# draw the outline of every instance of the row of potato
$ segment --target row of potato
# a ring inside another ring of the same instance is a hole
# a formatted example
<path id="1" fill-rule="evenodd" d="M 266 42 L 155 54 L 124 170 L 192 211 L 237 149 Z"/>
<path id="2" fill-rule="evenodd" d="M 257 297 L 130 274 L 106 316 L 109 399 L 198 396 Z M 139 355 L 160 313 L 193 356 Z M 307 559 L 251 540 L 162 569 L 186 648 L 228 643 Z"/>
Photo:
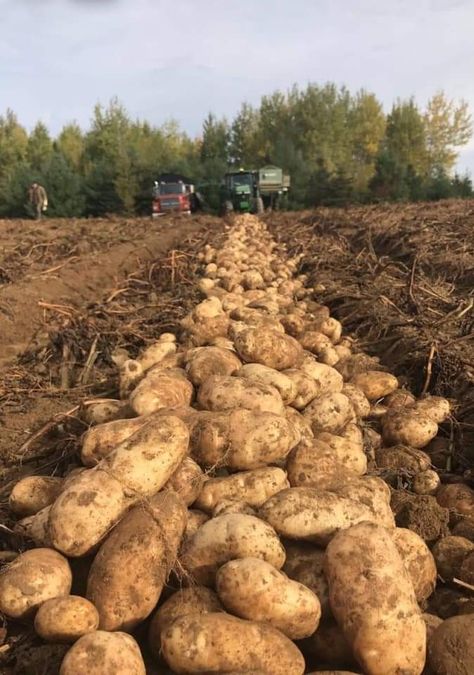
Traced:
<path id="1" fill-rule="evenodd" d="M 368 675 L 467 674 L 474 643 L 474 615 L 467 614 L 446 620 L 421 612 L 441 575 L 446 582 L 456 576 L 468 583 L 474 575 L 474 544 L 467 537 L 445 536 L 430 550 L 418 533 L 395 526 L 390 487 L 376 473 L 404 470 L 414 494 L 435 495 L 439 503 L 461 516 L 465 533 L 474 514 L 474 493 L 462 484 L 442 485 L 425 449 L 438 434 L 438 425 L 450 415 L 449 401 L 435 396 L 416 400 L 391 374 L 383 371 L 342 336 L 341 324 L 316 300 L 318 288 L 308 288 L 306 276 L 296 274 L 299 259 L 290 259 L 257 218 L 245 215 L 236 220 L 219 250 L 208 245 L 200 255 L 203 271 L 198 287 L 206 297 L 183 321 L 179 343 L 174 335 L 164 333 L 135 360 L 118 355 L 121 400 L 97 401 L 83 409 L 89 429 L 82 439 L 81 464 L 64 477 L 24 477 L 11 491 L 10 506 L 19 519 L 16 529 L 37 546 L 19 555 L 0 575 L 0 610 L 11 619 L 34 622 L 36 633 L 46 641 L 72 643 L 61 665 L 60 675 L 142 674 L 149 649 L 158 668 L 164 664 L 171 670 L 149 672 L 300 675 L 312 669 L 349 667 Z M 75 570 L 88 571 L 84 596 L 70 594 Z M 148 620 L 148 648 L 140 647 L 130 634 Z"/>

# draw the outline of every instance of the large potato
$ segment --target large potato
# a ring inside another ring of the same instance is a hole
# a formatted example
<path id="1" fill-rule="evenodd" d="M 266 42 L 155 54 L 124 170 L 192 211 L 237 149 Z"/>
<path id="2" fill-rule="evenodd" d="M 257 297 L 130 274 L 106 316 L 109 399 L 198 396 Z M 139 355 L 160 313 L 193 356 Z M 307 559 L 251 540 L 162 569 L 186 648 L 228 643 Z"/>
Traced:
<path id="1" fill-rule="evenodd" d="M 446 582 L 450 581 L 455 577 L 459 578 L 460 569 L 464 560 L 470 553 L 474 551 L 474 543 L 467 539 L 461 536 L 447 536 L 438 540 L 433 547 L 432 551 L 439 576 Z"/>
<path id="2" fill-rule="evenodd" d="M 371 507 L 335 493 L 309 488 L 290 488 L 281 491 L 269 499 L 260 509 L 260 514 L 279 534 L 290 539 L 313 542 L 325 546 L 339 530 L 363 521 L 379 522 Z"/>
<path id="3" fill-rule="evenodd" d="M 210 377 L 214 375 L 229 376 L 234 374 L 238 371 L 242 364 L 236 354 L 229 350 L 213 346 L 208 346 L 192 350 L 193 353 L 187 362 L 186 369 L 187 374 L 192 383 L 197 386 L 201 385 Z"/>
<path id="4" fill-rule="evenodd" d="M 141 428 L 149 420 L 145 417 L 138 417 L 136 418 L 112 421 L 90 428 L 82 437 L 81 462 L 88 467 L 95 466 L 99 461 L 105 457 L 118 445 L 124 441 Z"/>
<path id="5" fill-rule="evenodd" d="M 53 598 L 43 603 L 36 614 L 34 624 L 35 630 L 40 637 L 47 641 L 54 642 L 74 642 L 82 636 L 96 630 L 99 625 L 99 616 L 97 610 L 91 602 L 81 596 L 68 595 L 68 596 Z"/>
<path id="6" fill-rule="evenodd" d="M 401 445 L 379 448 L 375 453 L 376 463 L 379 468 L 388 469 L 395 471 L 405 471 L 409 473 L 419 473 L 425 471 L 430 468 L 431 464 L 429 455 L 418 449 Z"/>
<path id="7" fill-rule="evenodd" d="M 294 428 L 300 436 L 300 442 L 303 444 L 311 444 L 314 435 L 312 431 L 310 423 L 308 421 L 299 411 L 292 407 L 286 407 L 285 415 L 288 421 L 292 424 Z"/>
<path id="8" fill-rule="evenodd" d="M 223 500 L 243 501 L 252 506 L 261 506 L 268 498 L 282 489 L 289 487 L 285 471 L 276 467 L 267 467 L 250 471 L 234 473 L 228 476 L 213 478 L 206 481 L 196 501 L 196 507 L 208 512 L 212 512 L 216 505 Z"/>
<path id="9" fill-rule="evenodd" d="M 159 340 L 151 344 L 145 349 L 143 351 L 137 359 L 141 366 L 144 372 L 162 362 L 164 358 L 172 354 L 175 354 L 177 350 L 176 342 L 173 340 L 162 339 L 161 336 Z"/>
<path id="10" fill-rule="evenodd" d="M 153 495 L 162 488 L 183 460 L 188 448 L 189 434 L 185 424 L 176 416 L 154 416 L 142 427 L 122 443 L 93 469 L 87 470 L 71 480 L 52 506 L 49 517 L 49 533 L 54 547 L 72 557 L 84 555 L 91 551 L 120 518 L 130 505 L 144 497 Z"/>
<path id="11" fill-rule="evenodd" d="M 280 415 L 284 414 L 284 405 L 279 392 L 274 386 L 251 380 L 238 377 L 224 376 L 211 376 L 203 383 L 198 392 L 197 401 L 202 409 L 217 412 L 232 410 L 236 408 L 241 408 L 259 412 L 269 412 Z"/>
<path id="12" fill-rule="evenodd" d="M 321 388 L 319 382 L 302 370 L 294 368 L 283 371 L 283 374 L 292 381 L 296 392 L 291 402 L 291 405 L 298 410 L 302 410 L 315 398 L 321 393 Z"/>
<path id="13" fill-rule="evenodd" d="M 192 384 L 186 377 L 184 371 L 178 368 L 174 368 L 166 369 L 157 367 L 151 370 L 146 375 L 139 383 L 130 395 L 130 405 L 137 415 L 148 415 L 160 409 L 170 407 L 188 406 L 191 402 L 194 390 Z"/>
<path id="14" fill-rule="evenodd" d="M 425 664 L 426 630 L 416 599 L 412 583 L 390 532 L 382 527 L 366 522 L 351 527 L 337 534 L 329 544 L 326 551 L 325 569 L 329 586 L 331 608 L 366 675 L 394 675 L 398 673 L 421 675 Z"/>
<path id="15" fill-rule="evenodd" d="M 445 421 L 449 417 L 450 411 L 450 402 L 442 397 L 428 395 L 417 401 L 414 406 L 416 410 L 430 417 L 435 422 L 439 424 Z"/>
<path id="16" fill-rule="evenodd" d="M 369 508 L 372 514 L 371 522 L 375 522 L 388 528 L 395 528 L 395 519 L 390 505 L 391 499 L 391 492 L 389 487 L 382 479 L 375 476 L 358 477 L 330 489 L 340 495 L 351 499 Z"/>
<path id="17" fill-rule="evenodd" d="M 282 568 L 285 558 L 285 551 L 275 531 L 269 524 L 251 515 L 239 514 L 228 514 L 213 518 L 202 525 L 197 531 L 189 543 L 181 557 L 181 562 L 197 583 L 205 585 L 213 585 L 218 568 L 224 563 L 237 558 L 252 557 L 260 558 L 268 562 L 278 569 Z"/>
<path id="18" fill-rule="evenodd" d="M 432 635 L 429 641 L 428 656 L 428 664 L 436 675 L 470 675 L 474 670 L 474 614 L 468 614 L 449 618 L 442 622 Z"/>
<path id="19" fill-rule="evenodd" d="M 350 471 L 359 475 L 365 474 L 367 470 L 367 458 L 364 449 L 364 445 L 362 433 L 357 425 L 350 423 L 338 434 L 326 432 L 318 432 L 315 436 L 315 440 L 328 446 L 336 460 L 344 466 Z"/>
<path id="20" fill-rule="evenodd" d="M 167 662 L 175 673 L 230 673 L 260 670 L 269 675 L 303 675 L 305 668 L 304 659 L 297 647 L 277 629 L 265 624 L 246 621 L 224 613 L 207 613 L 205 614 L 190 614 L 176 619 L 162 634 L 162 645 L 163 655 Z"/>
<path id="21" fill-rule="evenodd" d="M 243 501 L 239 501 L 227 499 L 221 501 L 217 503 L 212 512 L 212 517 L 234 513 L 238 513 L 250 515 L 255 516 L 257 515 L 255 508 Z"/>
<path id="22" fill-rule="evenodd" d="M 9 507 L 17 516 L 22 517 L 32 516 L 53 503 L 60 492 L 63 484 L 63 478 L 44 476 L 30 476 L 24 478 L 17 482 L 10 493 L 9 502 Z"/>
<path id="23" fill-rule="evenodd" d="M 322 395 L 341 392 L 343 387 L 343 377 L 336 369 L 328 365 L 318 362 L 310 353 L 305 355 L 298 368 L 306 374 L 314 379 L 319 388 L 319 395 Z"/>
<path id="24" fill-rule="evenodd" d="M 218 571 L 216 577 L 216 589 L 220 599 L 228 611 L 242 618 L 264 622 L 273 626 L 292 639 L 301 639 L 310 635 L 317 629 L 321 614 L 321 607 L 317 596 L 304 585 L 291 579 L 268 563 L 258 558 L 244 558 L 226 563 Z"/>
<path id="25" fill-rule="evenodd" d="M 310 421 L 313 433 L 326 432 L 336 434 L 343 430 L 347 424 L 356 420 L 355 411 L 348 397 L 341 393 L 332 393 L 317 397 L 304 409 L 304 416 Z"/>
<path id="26" fill-rule="evenodd" d="M 72 582 L 72 574 L 67 560 L 56 551 L 46 548 L 38 548 L 26 551 L 20 555 L 4 569 L 0 575 L 0 611 L 10 618 L 23 619 L 33 615 L 40 605 L 49 599 L 69 594 Z"/>
<path id="27" fill-rule="evenodd" d="M 382 419 L 382 431 L 383 439 L 386 445 L 406 445 L 416 448 L 421 448 L 427 445 L 436 435 L 438 431 L 438 426 L 431 417 L 412 409 L 402 410 L 389 411 Z"/>
<path id="28" fill-rule="evenodd" d="M 206 478 L 203 472 L 197 463 L 189 457 L 185 457 L 181 463 L 165 485 L 165 489 L 170 489 L 179 494 L 181 498 L 187 506 L 193 504 L 201 492 L 202 488 L 205 483 Z"/>
<path id="29" fill-rule="evenodd" d="M 369 401 L 375 401 L 384 397 L 395 391 L 398 387 L 398 381 L 396 377 L 389 373 L 373 370 L 355 374 L 351 382 L 360 389 Z"/>
<path id="30" fill-rule="evenodd" d="M 235 373 L 237 377 L 241 377 L 254 382 L 272 386 L 277 389 L 285 405 L 290 405 L 295 398 L 297 393 L 297 389 L 292 379 L 285 374 L 279 371 L 260 364 L 248 363 L 244 365 Z"/>
<path id="31" fill-rule="evenodd" d="M 112 633 L 100 630 L 83 635 L 71 648 L 67 653 L 61 665 L 59 675 L 104 675 L 108 673 L 115 675 L 146 675 L 146 669 L 137 643 L 130 635 L 119 632 Z"/>
<path id="32" fill-rule="evenodd" d="M 358 476 L 337 459 L 327 444 L 314 439 L 310 444 L 301 444 L 292 450 L 287 460 L 288 479 L 292 487 L 306 487 L 327 490 L 338 486 L 342 483 Z"/>
<path id="33" fill-rule="evenodd" d="M 419 603 L 424 603 L 433 592 L 436 586 L 437 572 L 435 560 L 431 552 L 421 537 L 411 530 L 403 528 L 395 528 L 393 531 L 393 538 L 407 570 L 412 581 L 416 597 Z"/>
<path id="34" fill-rule="evenodd" d="M 310 544 L 291 541 L 285 542 L 286 559 L 282 569 L 288 577 L 304 585 L 315 593 L 320 602 L 322 615 L 323 617 L 330 614 L 328 585 L 325 576 L 323 567 L 325 551 Z"/>
<path id="35" fill-rule="evenodd" d="M 439 488 L 436 494 L 436 500 L 441 506 L 447 508 L 455 517 L 464 516 L 474 519 L 474 491 L 468 485 L 461 483 L 445 484 Z"/>
<path id="36" fill-rule="evenodd" d="M 165 491 L 134 507 L 121 521 L 102 545 L 91 566 L 87 584 L 87 597 L 96 607 L 99 613 L 101 629 L 130 631 L 148 616 L 156 605 L 168 576 L 176 559 L 178 548 L 185 529 L 187 513 L 184 503 L 176 493 Z"/>
<path id="37" fill-rule="evenodd" d="M 247 328 L 239 332 L 234 339 L 234 343 L 238 354 L 245 362 L 250 362 L 259 363 L 278 370 L 283 370 L 297 366 L 302 356 L 303 352 L 301 345 L 295 339 L 290 336 L 273 329 L 258 326 L 254 328 Z"/>

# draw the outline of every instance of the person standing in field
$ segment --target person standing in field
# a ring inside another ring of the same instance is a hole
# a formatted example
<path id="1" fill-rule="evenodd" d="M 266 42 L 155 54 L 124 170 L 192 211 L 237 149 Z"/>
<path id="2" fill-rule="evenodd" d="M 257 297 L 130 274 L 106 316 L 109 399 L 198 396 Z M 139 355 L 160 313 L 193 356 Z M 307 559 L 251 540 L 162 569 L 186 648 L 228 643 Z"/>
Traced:
<path id="1" fill-rule="evenodd" d="M 33 182 L 28 191 L 28 198 L 29 202 L 32 206 L 34 212 L 35 218 L 39 220 L 43 212 L 47 211 L 48 202 L 47 195 L 46 191 L 44 187 L 35 182 Z"/>

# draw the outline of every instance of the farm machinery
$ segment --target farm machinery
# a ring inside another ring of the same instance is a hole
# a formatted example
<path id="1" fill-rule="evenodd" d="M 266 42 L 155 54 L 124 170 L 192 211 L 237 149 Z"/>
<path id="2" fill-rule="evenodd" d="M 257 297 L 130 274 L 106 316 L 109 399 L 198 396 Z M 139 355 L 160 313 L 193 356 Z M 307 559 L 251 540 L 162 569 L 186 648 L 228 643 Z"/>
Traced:
<path id="1" fill-rule="evenodd" d="M 283 173 L 283 169 L 270 165 L 257 170 L 246 171 L 242 169 L 226 173 L 223 179 L 220 196 L 221 211 L 223 215 L 233 212 L 263 213 L 264 209 L 276 209 L 281 207 L 290 187 L 290 179 L 288 175 Z"/>

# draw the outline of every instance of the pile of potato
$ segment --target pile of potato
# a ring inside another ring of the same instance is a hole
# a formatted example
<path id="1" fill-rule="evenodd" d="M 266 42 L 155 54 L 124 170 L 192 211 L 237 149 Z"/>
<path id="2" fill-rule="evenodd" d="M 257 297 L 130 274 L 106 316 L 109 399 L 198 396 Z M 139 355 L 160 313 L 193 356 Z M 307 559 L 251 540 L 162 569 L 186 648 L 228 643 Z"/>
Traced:
<path id="1" fill-rule="evenodd" d="M 33 623 L 37 634 L 47 642 L 71 644 L 61 666 L 60 675 L 138 675 L 144 673 L 195 673 L 297 675 L 310 672 L 377 675 L 457 675 L 474 672 L 474 615 L 466 612 L 450 618 L 424 612 L 438 580 L 474 582 L 474 492 L 463 484 L 441 485 L 430 456 L 439 425 L 450 415 L 449 401 L 434 396 L 416 399 L 374 360 L 356 351 L 351 340 L 342 336 L 341 324 L 316 300 L 318 288 L 308 288 L 306 276 L 297 274 L 299 259 L 290 259 L 256 217 L 240 216 L 228 230 L 225 244 L 217 250 L 207 245 L 201 255 L 203 275 L 198 284 L 205 298 L 182 322 L 179 342 L 173 334 L 162 334 L 136 359 L 119 360 L 120 400 L 97 401 L 83 409 L 89 428 L 82 440 L 81 464 L 64 477 L 31 476 L 21 480 L 11 491 L 10 507 L 18 517 L 17 530 L 37 546 L 20 554 L 0 575 L 0 610 L 9 618 Z M 431 550 L 415 530 L 396 527 L 389 486 L 379 475 L 403 474 L 412 494 L 434 501 L 457 516 L 458 533 L 439 538 Z"/>

